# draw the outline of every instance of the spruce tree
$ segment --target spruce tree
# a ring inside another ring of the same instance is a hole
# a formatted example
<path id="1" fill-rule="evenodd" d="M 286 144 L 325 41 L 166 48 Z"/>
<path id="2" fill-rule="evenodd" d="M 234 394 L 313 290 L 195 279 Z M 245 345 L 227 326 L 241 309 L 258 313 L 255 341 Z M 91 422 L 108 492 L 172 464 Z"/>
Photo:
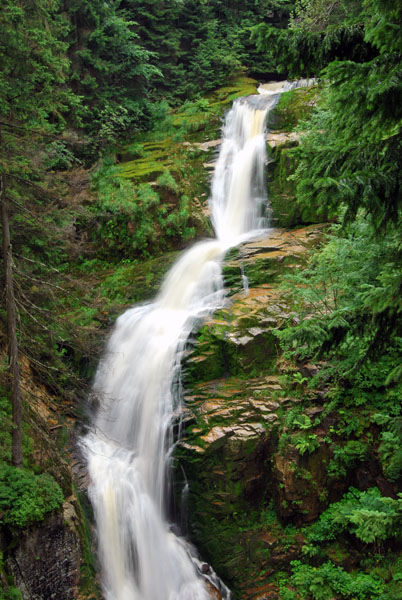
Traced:
<path id="1" fill-rule="evenodd" d="M 16 265 L 15 248 L 20 249 L 22 239 L 27 240 L 27 226 L 31 219 L 29 208 L 30 202 L 38 200 L 38 151 L 42 140 L 52 138 L 59 131 L 64 120 L 62 115 L 77 102 L 73 95 L 64 86 L 68 63 L 64 55 L 67 46 L 59 40 L 63 34 L 65 23 L 58 14 L 58 2 L 39 1 L 5 0 L 0 15 L 0 60 L 2 67 L 0 74 L 0 160 L 3 272 L 6 292 L 6 327 L 8 339 L 9 371 L 8 383 L 13 411 L 12 452 L 12 463 L 19 468 L 22 464 L 22 414 L 19 360 L 19 343 L 18 330 L 20 321 L 14 292 Z"/>

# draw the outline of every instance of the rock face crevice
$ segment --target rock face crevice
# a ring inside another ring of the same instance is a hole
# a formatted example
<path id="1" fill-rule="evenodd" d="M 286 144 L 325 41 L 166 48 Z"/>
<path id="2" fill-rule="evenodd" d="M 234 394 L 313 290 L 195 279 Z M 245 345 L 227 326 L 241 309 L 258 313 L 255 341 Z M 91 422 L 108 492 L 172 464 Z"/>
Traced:
<path id="1" fill-rule="evenodd" d="M 24 600 L 71 600 L 78 597 L 78 585 L 80 577 L 81 552 L 79 537 L 71 521 L 78 520 L 73 505 L 67 502 L 63 506 L 63 513 L 54 514 L 47 518 L 42 524 L 23 531 L 19 538 L 18 545 L 11 551 L 7 561 L 7 565 L 14 578 L 15 583 L 21 591 Z"/>

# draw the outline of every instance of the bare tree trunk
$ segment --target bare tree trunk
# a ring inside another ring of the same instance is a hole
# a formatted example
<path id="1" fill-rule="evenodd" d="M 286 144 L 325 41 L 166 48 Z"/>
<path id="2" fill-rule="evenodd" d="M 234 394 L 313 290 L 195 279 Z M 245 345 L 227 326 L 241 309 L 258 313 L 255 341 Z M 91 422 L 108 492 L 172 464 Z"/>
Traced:
<path id="1" fill-rule="evenodd" d="M 22 467 L 22 406 L 18 352 L 17 328 L 12 266 L 12 248 L 10 238 L 6 193 L 5 175 L 0 175 L 1 193 L 1 210 L 2 232 L 5 287 L 6 293 L 6 302 L 8 345 L 10 389 L 11 395 L 13 428 L 12 435 L 12 464 L 17 467 Z"/>

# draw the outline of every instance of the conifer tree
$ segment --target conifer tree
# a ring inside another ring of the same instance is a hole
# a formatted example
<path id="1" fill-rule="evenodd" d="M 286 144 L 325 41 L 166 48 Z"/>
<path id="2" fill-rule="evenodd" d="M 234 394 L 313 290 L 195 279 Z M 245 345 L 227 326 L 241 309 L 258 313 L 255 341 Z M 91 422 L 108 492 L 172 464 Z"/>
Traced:
<path id="1" fill-rule="evenodd" d="M 72 62 L 71 86 L 76 93 L 85 97 L 86 109 L 83 116 L 82 125 L 85 131 L 110 143 L 132 131 L 149 129 L 152 123 L 151 94 L 153 79 L 159 75 L 161 71 L 151 62 L 154 55 L 147 50 L 136 32 L 136 16 L 129 12 L 127 5 L 120 0 L 109 3 L 101 3 L 96 0 L 89 1 L 79 0 L 67 6 L 71 27 L 68 37 L 70 45 L 68 52 Z"/>
<path id="2" fill-rule="evenodd" d="M 402 241 L 401 232 L 402 210 L 402 104 L 402 8 L 399 2 L 365 0 L 359 18 L 363 24 L 364 42 L 371 45 L 376 56 L 363 60 L 332 61 L 322 73 L 325 88 L 320 105 L 304 128 L 309 130 L 293 153 L 298 165 L 295 177 L 297 184 L 297 201 L 303 210 L 329 215 L 342 223 L 343 229 L 306 276 L 301 286 L 327 290 L 335 248 L 354 248 L 355 256 L 354 263 L 350 253 L 339 257 L 342 273 L 336 286 L 339 302 L 336 307 L 324 293 L 327 310 L 323 316 L 317 310 L 313 319 L 301 323 L 283 336 L 304 356 L 331 357 L 330 369 L 339 360 L 336 370 L 339 379 L 354 377 L 362 382 L 368 375 L 361 369 L 371 360 L 383 360 L 381 367 L 374 367 L 371 377 L 382 386 L 394 385 L 402 379 L 402 369 L 398 355 L 402 330 Z M 371 265 L 370 277 L 366 270 Z"/>
<path id="3" fill-rule="evenodd" d="M 34 190 L 39 187 L 37 183 L 38 145 L 42 139 L 57 132 L 63 120 L 63 113 L 75 103 L 73 95 L 64 86 L 67 64 L 64 54 L 67 45 L 59 41 L 66 23 L 58 16 L 58 1 L 5 0 L 0 15 L 0 60 L 2 67 L 0 74 L 0 128 L 1 134 L 0 159 L 3 273 L 5 283 L 9 366 L 9 386 L 13 410 L 12 463 L 19 468 L 22 464 L 22 410 L 19 366 L 18 315 L 14 294 L 15 274 L 14 256 L 12 250 L 18 243 L 18 231 L 22 233 L 29 219 L 27 209 Z"/>

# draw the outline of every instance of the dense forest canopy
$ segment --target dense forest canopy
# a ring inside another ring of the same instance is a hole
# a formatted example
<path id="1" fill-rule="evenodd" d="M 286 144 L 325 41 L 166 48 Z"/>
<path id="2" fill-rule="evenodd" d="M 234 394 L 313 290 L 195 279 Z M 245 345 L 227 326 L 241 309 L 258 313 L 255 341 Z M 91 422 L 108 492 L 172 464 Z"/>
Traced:
<path id="1" fill-rule="evenodd" d="M 67 39 L 70 45 L 68 52 L 72 62 L 71 78 L 73 89 L 85 98 L 85 104 L 89 104 L 91 115 L 84 126 L 87 131 L 113 137 L 114 132 L 120 135 L 131 129 L 141 130 L 151 127 L 157 117 L 159 103 L 164 100 L 173 103 L 196 96 L 223 84 L 226 79 L 241 69 L 259 70 L 253 64 L 262 60 L 262 70 L 266 72 L 263 54 L 258 54 L 249 40 L 249 27 L 268 17 L 270 23 L 284 26 L 292 4 L 278 0 L 249 0 L 245 2 L 226 2 L 169 0 L 161 2 L 142 0 L 125 0 L 105 4 L 93 2 L 71 3 L 66 7 L 70 29 Z"/>

